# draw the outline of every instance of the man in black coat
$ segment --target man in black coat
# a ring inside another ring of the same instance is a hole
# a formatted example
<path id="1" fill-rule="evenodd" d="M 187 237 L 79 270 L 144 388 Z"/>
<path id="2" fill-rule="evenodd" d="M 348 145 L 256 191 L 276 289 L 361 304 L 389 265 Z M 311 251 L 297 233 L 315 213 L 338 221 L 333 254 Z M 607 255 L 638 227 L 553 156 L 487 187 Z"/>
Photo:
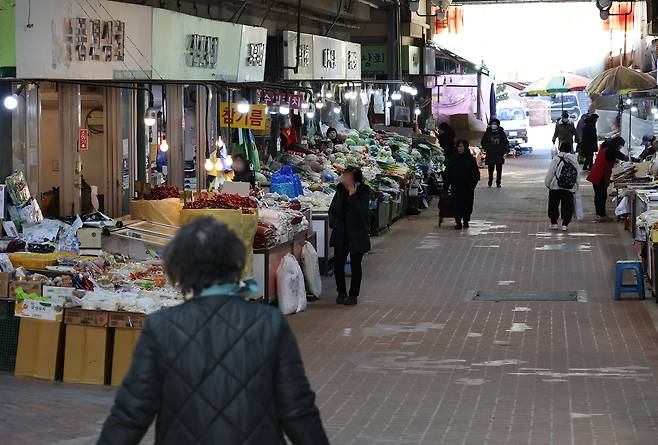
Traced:
<path id="1" fill-rule="evenodd" d="M 179 230 L 177 236 L 165 249 L 164 259 L 167 275 L 190 299 L 182 304 L 150 315 L 139 338 L 130 369 L 117 393 L 115 403 L 103 428 L 98 444 L 138 444 L 156 415 L 155 444 L 283 445 L 285 434 L 294 445 L 329 445 L 315 402 L 315 396 L 306 377 L 296 340 L 283 314 L 273 307 L 245 301 L 245 297 L 253 294 L 254 289 L 239 282 L 245 263 L 245 248 L 240 239 L 223 224 L 212 218 L 202 218 Z"/>
<path id="2" fill-rule="evenodd" d="M 493 183 L 493 179 L 494 171 L 496 171 L 496 185 L 500 189 L 502 178 L 502 171 L 506 156 L 509 152 L 509 142 L 504 129 L 500 126 L 500 122 L 496 117 L 491 121 L 481 141 L 481 147 L 486 151 L 486 161 L 488 168 L 488 186 L 491 187 Z"/>
<path id="3" fill-rule="evenodd" d="M 329 223 L 332 230 L 330 245 L 334 247 L 334 272 L 338 294 L 336 304 L 356 305 L 360 291 L 360 287 L 362 276 L 362 260 L 365 253 L 370 250 L 369 228 L 370 224 L 369 212 L 370 188 L 364 183 L 361 170 L 354 168 L 347 168 L 343 174 L 329 209 Z M 351 279 L 349 295 L 347 293 L 345 278 L 345 264 L 349 254 L 351 265 Z"/>
<path id="4" fill-rule="evenodd" d="M 582 129 L 582 137 L 577 147 L 579 153 L 584 159 L 583 170 L 588 171 L 592 169 L 594 155 L 598 150 L 598 138 L 596 126 L 599 117 L 596 113 L 587 115 L 587 117 L 581 117 L 581 120 L 585 119 Z"/>

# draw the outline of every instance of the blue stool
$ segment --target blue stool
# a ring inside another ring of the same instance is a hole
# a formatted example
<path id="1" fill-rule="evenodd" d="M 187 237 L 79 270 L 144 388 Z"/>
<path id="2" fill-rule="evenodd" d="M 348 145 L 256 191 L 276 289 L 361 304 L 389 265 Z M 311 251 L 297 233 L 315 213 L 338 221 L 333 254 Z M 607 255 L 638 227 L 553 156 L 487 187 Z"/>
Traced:
<path id="1" fill-rule="evenodd" d="M 641 262 L 634 260 L 627 260 L 625 261 L 617 261 L 616 266 L 616 274 L 614 300 L 620 300 L 621 294 L 625 292 L 636 292 L 639 296 L 640 301 L 645 299 L 644 279 Z M 634 270 L 636 283 L 631 285 L 623 285 L 623 275 L 625 270 Z"/>

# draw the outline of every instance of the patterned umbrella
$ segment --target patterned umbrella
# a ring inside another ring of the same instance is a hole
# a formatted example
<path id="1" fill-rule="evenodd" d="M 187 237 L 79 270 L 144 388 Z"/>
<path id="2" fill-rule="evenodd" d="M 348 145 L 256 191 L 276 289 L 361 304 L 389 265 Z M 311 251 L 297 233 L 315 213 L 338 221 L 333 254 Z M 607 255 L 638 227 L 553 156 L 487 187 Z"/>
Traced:
<path id="1" fill-rule="evenodd" d="M 623 66 L 619 66 L 607 70 L 596 77 L 587 88 L 588 94 L 608 95 L 621 94 L 625 94 L 632 91 L 656 88 L 656 78 Z"/>
<path id="2" fill-rule="evenodd" d="M 548 96 L 566 92 L 581 91 L 586 89 L 590 82 L 590 80 L 584 77 L 568 73 L 546 77 L 530 84 L 524 89 L 523 94 L 529 96 Z"/>

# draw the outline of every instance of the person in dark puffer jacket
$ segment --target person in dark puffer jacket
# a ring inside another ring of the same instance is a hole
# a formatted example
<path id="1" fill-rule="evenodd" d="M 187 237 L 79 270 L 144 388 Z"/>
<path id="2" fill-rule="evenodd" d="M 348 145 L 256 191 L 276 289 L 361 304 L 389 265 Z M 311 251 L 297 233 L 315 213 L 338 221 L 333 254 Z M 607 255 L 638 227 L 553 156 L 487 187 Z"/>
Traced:
<path id="1" fill-rule="evenodd" d="M 138 444 L 157 415 L 155 444 L 284 445 L 284 433 L 291 443 L 303 445 L 329 445 L 315 402 L 315 396 L 307 379 L 295 337 L 282 313 L 273 307 L 245 301 L 245 297 L 254 293 L 253 284 L 239 282 L 245 263 L 245 248 L 240 239 L 222 223 L 210 218 L 202 218 L 180 229 L 174 240 L 166 247 L 163 257 L 167 275 L 191 299 L 178 306 L 149 315 L 135 350 L 131 367 L 116 395 L 115 403 L 103 427 L 98 444 Z"/>

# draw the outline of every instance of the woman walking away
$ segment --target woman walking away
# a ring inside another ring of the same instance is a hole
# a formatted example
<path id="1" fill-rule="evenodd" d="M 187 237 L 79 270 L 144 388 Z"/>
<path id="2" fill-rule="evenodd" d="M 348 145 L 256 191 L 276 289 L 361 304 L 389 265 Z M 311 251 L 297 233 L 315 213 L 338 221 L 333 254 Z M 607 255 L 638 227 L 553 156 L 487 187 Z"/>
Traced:
<path id="1" fill-rule="evenodd" d="M 595 154 L 598 150 L 598 138 L 596 126 L 599 116 L 596 114 L 591 114 L 583 118 L 585 121 L 582 130 L 582 137 L 578 146 L 578 152 L 585 160 L 583 167 L 583 171 L 590 171 L 593 165 L 594 152 Z"/>
<path id="2" fill-rule="evenodd" d="M 151 314 L 146 321 L 135 350 L 130 369 L 117 393 L 114 406 L 103 427 L 98 444 L 139 444 L 156 415 L 155 443 L 165 445 L 196 443 L 211 444 L 285 444 L 284 433 L 293 444 L 329 445 L 315 402 L 315 396 L 306 377 L 296 339 L 283 314 L 270 306 L 247 302 L 244 297 L 254 294 L 253 285 L 241 283 L 240 279 L 245 263 L 245 247 L 235 233 L 213 218 L 202 218 L 181 229 L 163 252 L 166 275 L 190 298 L 183 304 Z"/>
<path id="3" fill-rule="evenodd" d="M 503 164 L 505 163 L 505 158 L 509 152 L 509 142 L 504 130 L 500 125 L 500 121 L 494 117 L 491 121 L 481 141 L 481 145 L 486 153 L 486 161 L 488 168 L 488 186 L 491 187 L 493 182 L 494 169 L 496 172 L 496 184 L 499 189 L 501 186 Z"/>
<path id="4" fill-rule="evenodd" d="M 341 176 L 341 181 L 338 185 L 329 210 L 329 223 L 332 230 L 330 245 L 334 247 L 334 272 L 338 294 L 336 304 L 356 305 L 360 291 L 360 287 L 362 276 L 362 260 L 365 253 L 370 250 L 369 228 L 370 224 L 369 215 L 370 189 L 367 185 L 363 184 L 363 176 L 361 170 L 357 168 L 348 167 Z M 345 277 L 345 266 L 348 254 L 351 261 L 351 280 L 349 294 L 347 292 Z"/>
<path id="5" fill-rule="evenodd" d="M 450 125 L 445 122 L 438 125 L 438 141 L 441 148 L 443 149 L 445 158 L 450 161 L 455 154 L 455 139 L 456 135 L 455 132 Z"/>
<path id="6" fill-rule="evenodd" d="M 454 157 L 447 165 L 446 172 L 447 186 L 449 186 L 454 209 L 456 222 L 455 229 L 469 228 L 469 224 L 473 208 L 475 187 L 480 179 L 480 173 L 476 161 L 470 152 L 469 143 L 465 140 L 459 140 L 457 143 L 456 153 Z"/>
<path id="7" fill-rule="evenodd" d="M 549 190 L 548 211 L 548 215 L 550 219 L 550 230 L 558 230 L 558 220 L 560 216 L 560 206 L 562 217 L 562 230 L 566 231 L 572 219 L 574 211 L 574 195 L 577 191 L 579 187 L 578 164 L 577 158 L 571 152 L 572 146 L 567 142 L 560 144 L 560 150 L 558 154 L 552 161 L 545 178 L 545 185 Z"/>
<path id="8" fill-rule="evenodd" d="M 596 159 L 587 180 L 593 184 L 595 196 L 596 222 L 606 222 L 611 220 L 607 215 L 606 211 L 607 193 L 613 168 L 617 160 L 628 161 L 628 157 L 621 152 L 621 148 L 625 145 L 624 139 L 620 136 L 616 136 L 611 139 L 603 142 L 601 146 Z"/>

